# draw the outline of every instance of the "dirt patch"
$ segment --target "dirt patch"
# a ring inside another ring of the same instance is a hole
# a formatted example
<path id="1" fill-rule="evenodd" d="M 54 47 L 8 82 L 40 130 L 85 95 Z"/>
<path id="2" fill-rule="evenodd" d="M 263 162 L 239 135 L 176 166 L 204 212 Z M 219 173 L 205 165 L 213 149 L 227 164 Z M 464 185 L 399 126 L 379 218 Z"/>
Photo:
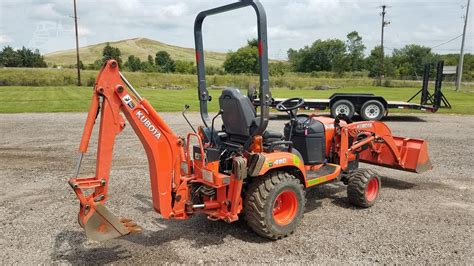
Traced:
<path id="1" fill-rule="evenodd" d="M 142 233 L 102 243 L 88 241 L 76 221 L 78 202 L 66 182 L 72 175 L 79 140 L 86 114 L 82 113 L 57 113 L 53 114 L 12 114 L 0 115 L 0 176 L 2 183 L 0 190 L 0 249 L 1 264 L 22 263 L 29 264 L 58 262 L 77 263 L 160 263 L 167 262 L 190 263 L 218 262 L 257 263 L 291 262 L 342 263 L 455 263 L 474 264 L 473 246 L 474 240 L 473 179 L 474 163 L 472 159 L 474 138 L 474 116 L 434 115 L 421 114 L 392 116 L 387 122 L 395 135 L 428 139 L 431 159 L 436 169 L 420 175 L 365 165 L 381 173 L 383 190 L 380 200 L 373 208 L 361 210 L 353 207 L 346 201 L 346 187 L 338 183 L 323 185 L 307 192 L 308 201 L 303 222 L 295 234 L 281 241 L 268 241 L 257 236 L 241 221 L 231 224 L 209 221 L 202 215 L 187 221 L 166 221 L 152 210 L 146 157 L 139 141 L 128 126 L 118 138 L 111 177 L 109 207 L 115 214 L 132 218 L 146 230 Z M 177 113 L 164 113 L 163 117 L 178 134 L 184 135 L 189 129 L 184 120 Z M 94 147 L 84 160 L 82 175 L 92 175 L 94 168 Z M 270 129 L 281 131 L 286 118 L 271 121 Z M 200 125 L 199 114 L 189 114 L 194 125 Z M 90 143 L 95 146 L 95 139 Z"/>

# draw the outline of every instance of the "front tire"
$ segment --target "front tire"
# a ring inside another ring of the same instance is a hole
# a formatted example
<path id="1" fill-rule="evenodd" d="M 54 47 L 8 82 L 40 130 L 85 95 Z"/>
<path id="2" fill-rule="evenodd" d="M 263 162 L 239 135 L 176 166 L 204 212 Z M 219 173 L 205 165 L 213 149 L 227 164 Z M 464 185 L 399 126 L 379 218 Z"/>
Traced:
<path id="1" fill-rule="evenodd" d="M 259 235 L 273 240 L 282 238 L 292 234 L 300 223 L 303 216 L 304 208 L 306 202 L 304 189 L 303 186 L 296 177 L 286 172 L 280 171 L 273 171 L 259 178 L 250 184 L 249 188 L 246 193 L 244 202 L 245 218 L 249 226 Z"/>
<path id="2" fill-rule="evenodd" d="M 349 179 L 349 183 L 347 189 L 347 194 L 349 202 L 354 205 L 359 207 L 366 208 L 373 206 L 377 200 L 380 192 L 381 185 L 381 181 L 379 176 L 373 171 L 368 169 L 364 169 L 360 168 L 355 170 L 350 174 Z"/>

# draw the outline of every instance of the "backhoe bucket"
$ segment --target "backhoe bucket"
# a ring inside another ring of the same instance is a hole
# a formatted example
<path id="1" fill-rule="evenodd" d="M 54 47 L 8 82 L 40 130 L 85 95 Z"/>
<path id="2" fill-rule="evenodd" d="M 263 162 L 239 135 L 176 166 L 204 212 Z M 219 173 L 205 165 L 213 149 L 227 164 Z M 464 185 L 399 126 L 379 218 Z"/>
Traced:
<path id="1" fill-rule="evenodd" d="M 115 238 L 123 236 L 131 233 L 140 232 L 142 229 L 130 220 L 124 218 L 120 219 L 109 211 L 103 204 L 97 203 L 86 212 L 88 213 L 84 216 L 85 209 L 81 209 L 79 216 L 79 222 L 85 230 L 87 237 L 93 240 L 98 241 L 104 241 Z"/>
<path id="2" fill-rule="evenodd" d="M 368 149 L 360 153 L 360 161 L 367 163 L 383 166 L 416 173 L 421 173 L 432 169 L 432 165 L 429 158 L 428 151 L 428 147 L 426 141 L 421 139 L 415 139 L 393 136 L 393 139 L 396 145 L 398 151 L 392 152 L 386 143 L 374 143 L 375 147 L 378 152 L 374 152 Z M 399 161 L 395 156 L 398 152 L 400 159 Z"/>

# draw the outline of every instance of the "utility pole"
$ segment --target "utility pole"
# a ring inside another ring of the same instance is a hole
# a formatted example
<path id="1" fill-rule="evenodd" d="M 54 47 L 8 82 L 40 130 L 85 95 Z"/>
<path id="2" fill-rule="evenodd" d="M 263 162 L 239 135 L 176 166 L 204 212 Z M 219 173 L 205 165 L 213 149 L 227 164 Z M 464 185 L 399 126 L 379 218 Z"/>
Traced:
<path id="1" fill-rule="evenodd" d="M 81 86 L 80 67 L 79 47 L 78 28 L 77 19 L 76 0 L 74 0 L 74 13 L 75 29 L 76 47 L 77 65 L 77 85 L 80 86 Z"/>
<path id="2" fill-rule="evenodd" d="M 456 89 L 455 91 L 459 91 L 461 88 L 462 74 L 463 70 L 464 52 L 464 47 L 466 34 L 466 30 L 468 21 L 469 12 L 470 0 L 468 0 L 465 17 L 464 18 L 464 26 L 463 31 L 461 48 L 460 53 L 459 64 L 457 70 Z"/>
<path id="3" fill-rule="evenodd" d="M 382 18 L 381 35 L 381 64 L 380 75 L 379 80 L 381 85 L 382 81 L 383 77 L 384 79 L 384 29 L 388 24 L 389 26 L 390 22 L 386 22 L 385 19 L 386 11 L 385 11 L 388 6 L 384 5 L 382 5 L 381 8 L 382 8 L 382 12 L 381 14 Z"/>

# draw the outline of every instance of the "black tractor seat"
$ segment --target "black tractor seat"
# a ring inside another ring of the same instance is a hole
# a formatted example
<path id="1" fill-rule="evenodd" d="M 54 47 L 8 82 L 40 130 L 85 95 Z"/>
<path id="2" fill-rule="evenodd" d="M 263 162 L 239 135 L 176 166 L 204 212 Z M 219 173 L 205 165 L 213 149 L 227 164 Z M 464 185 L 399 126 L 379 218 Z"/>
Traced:
<path id="1" fill-rule="evenodd" d="M 256 114 L 255 108 L 249 98 L 245 96 L 236 88 L 225 88 L 220 96 L 219 101 L 220 109 L 224 112 L 222 113 L 223 127 L 223 131 L 228 134 L 230 142 L 245 143 L 253 136 L 253 134 L 258 127 L 260 119 Z M 284 140 L 283 134 L 270 130 L 266 130 L 262 135 L 265 144 L 270 145 L 271 142 Z"/>

